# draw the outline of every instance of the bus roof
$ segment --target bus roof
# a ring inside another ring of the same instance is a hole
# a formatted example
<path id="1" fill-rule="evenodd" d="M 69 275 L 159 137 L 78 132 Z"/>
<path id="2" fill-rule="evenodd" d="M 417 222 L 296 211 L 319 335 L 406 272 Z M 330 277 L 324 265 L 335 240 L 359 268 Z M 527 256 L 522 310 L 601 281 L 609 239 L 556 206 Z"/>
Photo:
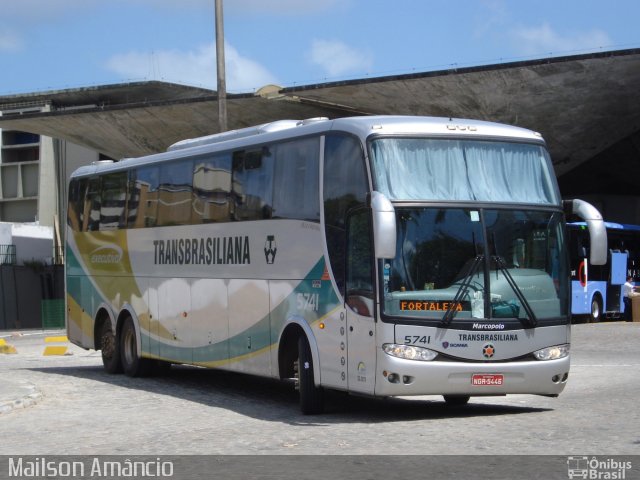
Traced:
<path id="1" fill-rule="evenodd" d="M 401 116 L 362 116 L 340 118 L 331 120 L 323 117 L 303 120 L 282 120 L 243 129 L 220 133 L 193 139 L 182 140 L 170 146 L 166 152 L 135 158 L 125 158 L 118 162 L 106 161 L 95 162 L 91 165 L 80 167 L 73 173 L 72 177 L 91 175 L 100 172 L 125 170 L 130 167 L 214 152 L 241 148 L 298 137 L 332 131 L 340 131 L 354 134 L 362 138 L 372 135 L 424 135 L 483 138 L 497 138 L 505 140 L 516 140 L 544 144 L 542 137 L 539 133 L 523 128 L 496 123 L 477 120 L 437 117 Z"/>

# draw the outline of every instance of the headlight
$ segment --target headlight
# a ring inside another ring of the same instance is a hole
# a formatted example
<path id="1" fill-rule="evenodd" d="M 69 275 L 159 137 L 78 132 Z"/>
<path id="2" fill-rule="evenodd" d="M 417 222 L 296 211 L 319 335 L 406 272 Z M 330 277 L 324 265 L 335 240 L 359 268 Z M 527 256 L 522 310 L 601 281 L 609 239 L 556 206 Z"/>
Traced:
<path id="1" fill-rule="evenodd" d="M 392 356 L 404 359 L 424 361 L 431 361 L 437 356 L 437 352 L 425 348 L 408 345 L 398 344 L 384 344 L 382 347 L 385 353 Z"/>
<path id="2" fill-rule="evenodd" d="M 553 360 L 563 358 L 569 355 L 570 348 L 570 344 L 565 344 L 549 347 L 536 351 L 533 353 L 536 359 L 541 360 Z"/>

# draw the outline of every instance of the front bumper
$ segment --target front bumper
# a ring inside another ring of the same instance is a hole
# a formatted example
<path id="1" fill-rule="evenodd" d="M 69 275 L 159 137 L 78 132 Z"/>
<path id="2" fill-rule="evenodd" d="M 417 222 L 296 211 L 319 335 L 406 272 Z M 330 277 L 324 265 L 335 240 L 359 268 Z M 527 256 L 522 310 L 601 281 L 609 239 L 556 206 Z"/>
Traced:
<path id="1" fill-rule="evenodd" d="M 494 395 L 517 394 L 559 395 L 566 386 L 570 365 L 570 356 L 558 360 L 540 361 L 533 360 L 529 361 L 481 363 L 446 361 L 418 361 L 401 359 L 379 352 L 375 394 L 379 396 L 445 395 L 489 396 Z M 473 374 L 503 375 L 502 385 L 472 385 Z"/>

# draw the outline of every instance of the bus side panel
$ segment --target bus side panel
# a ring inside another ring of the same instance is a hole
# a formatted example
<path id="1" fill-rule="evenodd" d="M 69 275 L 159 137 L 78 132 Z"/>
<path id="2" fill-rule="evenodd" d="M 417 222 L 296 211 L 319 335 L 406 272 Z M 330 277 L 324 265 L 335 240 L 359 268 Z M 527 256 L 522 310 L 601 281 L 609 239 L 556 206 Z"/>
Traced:
<path id="1" fill-rule="evenodd" d="M 195 347 L 193 353 L 193 363 L 200 365 L 215 362 L 219 364 L 227 364 L 229 357 L 229 328 L 227 284 L 226 280 L 201 278 L 192 280 L 191 287 L 191 311 L 192 341 Z"/>
<path id="2" fill-rule="evenodd" d="M 83 301 L 82 292 L 82 283 L 88 281 L 87 277 L 75 276 L 68 276 L 67 281 L 67 335 L 70 341 L 75 344 L 85 348 L 93 348 L 94 344 L 93 333 L 93 321 L 89 312 L 82 306 L 89 302 Z"/>
<path id="3" fill-rule="evenodd" d="M 98 305 L 102 304 L 102 298 L 87 275 L 81 259 L 78 255 L 73 232 L 69 232 L 71 236 L 68 241 L 66 252 L 67 314 L 67 334 L 71 342 L 85 348 L 94 348 L 94 316 Z"/>
<path id="4" fill-rule="evenodd" d="M 288 323 L 303 320 L 310 326 L 313 334 L 312 342 L 316 342 L 319 353 L 319 369 L 320 381 L 323 385 L 346 390 L 347 386 L 346 371 L 346 323 L 343 309 L 334 291 L 329 277 L 325 270 L 324 258 L 320 260 L 304 280 L 270 281 L 270 298 L 273 308 L 271 313 L 272 333 L 272 363 L 275 375 L 279 374 L 275 367 L 278 363 L 278 342 L 281 334 Z"/>
<path id="5" fill-rule="evenodd" d="M 591 302 L 595 294 L 598 293 L 602 296 L 603 301 L 603 305 L 606 305 L 607 296 L 606 293 L 606 282 L 600 281 L 589 281 L 585 289 L 579 281 L 571 281 L 572 295 L 572 315 L 587 315 L 591 313 Z"/>
<path id="6" fill-rule="evenodd" d="M 267 376 L 271 375 L 270 347 L 271 341 L 271 333 L 269 307 L 269 292 L 267 280 L 235 279 L 229 281 L 228 288 L 229 326 L 229 342 L 230 362 L 227 368 L 233 371 L 238 371 Z"/>
<path id="7" fill-rule="evenodd" d="M 162 339 L 159 344 L 158 351 L 160 357 L 178 363 L 190 364 L 193 360 L 193 349 L 191 329 L 192 318 L 190 318 L 191 304 L 190 285 L 188 279 L 180 278 L 166 278 L 162 279 L 156 279 L 152 281 L 157 291 L 159 321 L 158 326 L 158 334 L 161 330 L 169 333 L 169 337 L 160 335 Z"/>
<path id="8" fill-rule="evenodd" d="M 139 323 L 139 328 L 141 336 L 141 354 L 145 357 L 152 357 L 150 343 L 151 321 L 152 320 L 149 301 L 149 282 L 147 278 L 143 277 L 138 277 L 136 281 L 138 288 L 136 293 L 130 292 L 124 301 L 133 308 Z"/>

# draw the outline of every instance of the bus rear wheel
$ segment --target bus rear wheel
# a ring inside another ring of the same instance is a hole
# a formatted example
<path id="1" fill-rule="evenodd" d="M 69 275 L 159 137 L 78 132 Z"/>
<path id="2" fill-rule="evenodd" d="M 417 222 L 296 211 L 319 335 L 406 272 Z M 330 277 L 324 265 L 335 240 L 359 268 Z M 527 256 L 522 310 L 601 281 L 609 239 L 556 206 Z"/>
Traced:
<path id="1" fill-rule="evenodd" d="M 110 322 L 108 319 L 103 322 L 100 333 L 101 356 L 104 368 L 107 372 L 113 374 L 122 373 L 123 369 L 121 361 L 119 344 L 111 328 Z"/>
<path id="2" fill-rule="evenodd" d="M 125 319 L 120 336 L 120 350 L 122 366 L 126 375 L 133 377 L 149 376 L 153 366 L 152 360 L 140 357 L 138 353 L 137 344 L 137 337 L 133 321 L 130 317 Z"/>
<path id="3" fill-rule="evenodd" d="M 323 413 L 324 409 L 324 388 L 315 386 L 314 379 L 314 373 L 313 362 L 310 347 L 307 340 L 304 336 L 300 336 L 298 340 L 298 359 L 296 360 L 295 371 L 299 394 L 300 406 L 302 413 L 306 415 Z"/>
<path id="4" fill-rule="evenodd" d="M 598 294 L 593 296 L 591 304 L 590 323 L 597 323 L 601 321 L 603 310 L 603 303 L 601 298 Z"/>

